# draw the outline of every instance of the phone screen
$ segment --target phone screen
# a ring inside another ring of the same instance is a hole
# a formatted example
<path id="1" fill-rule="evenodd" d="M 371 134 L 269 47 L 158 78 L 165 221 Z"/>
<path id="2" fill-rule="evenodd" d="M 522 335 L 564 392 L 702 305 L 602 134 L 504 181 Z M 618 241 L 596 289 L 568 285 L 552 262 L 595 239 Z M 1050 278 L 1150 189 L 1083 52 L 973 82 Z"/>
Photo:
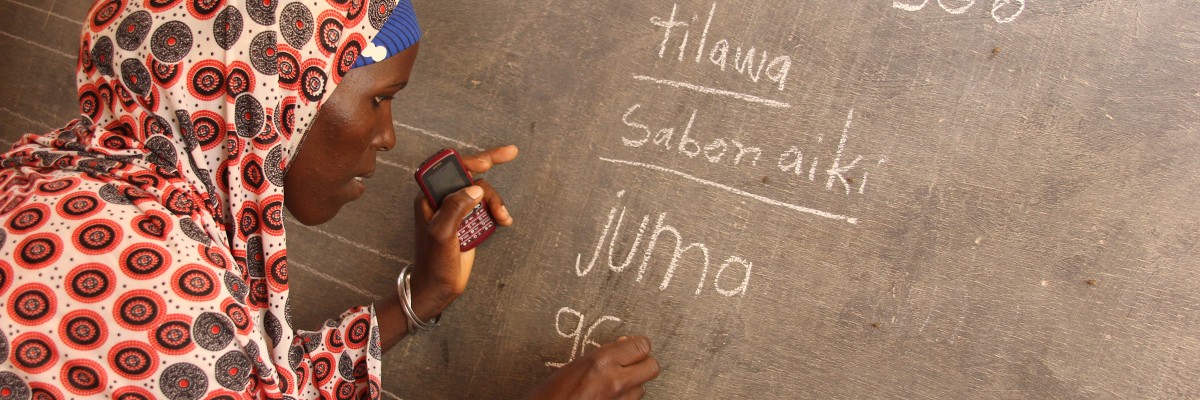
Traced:
<path id="1" fill-rule="evenodd" d="M 436 202 L 435 206 L 439 208 L 444 198 L 455 192 L 471 185 L 469 178 L 463 173 L 463 168 L 457 161 L 456 157 L 447 157 L 423 176 L 426 185 Z"/>

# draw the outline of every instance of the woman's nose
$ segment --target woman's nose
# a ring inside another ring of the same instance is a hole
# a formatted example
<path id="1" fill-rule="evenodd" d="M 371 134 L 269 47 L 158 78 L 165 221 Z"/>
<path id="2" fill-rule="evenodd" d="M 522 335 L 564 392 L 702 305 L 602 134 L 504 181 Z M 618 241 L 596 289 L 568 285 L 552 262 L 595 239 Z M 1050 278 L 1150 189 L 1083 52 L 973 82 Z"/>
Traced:
<path id="1" fill-rule="evenodd" d="M 396 143 L 396 138 L 394 124 L 392 121 L 390 112 L 389 110 L 384 126 L 381 126 L 381 130 L 377 136 L 374 144 L 381 151 L 387 151 L 395 147 Z"/>

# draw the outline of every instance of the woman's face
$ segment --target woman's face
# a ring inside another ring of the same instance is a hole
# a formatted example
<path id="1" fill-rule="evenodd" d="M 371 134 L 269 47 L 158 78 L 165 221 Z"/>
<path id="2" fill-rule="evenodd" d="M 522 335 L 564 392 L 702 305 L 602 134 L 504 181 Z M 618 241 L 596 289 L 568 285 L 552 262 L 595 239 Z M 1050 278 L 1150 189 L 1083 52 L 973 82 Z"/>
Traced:
<path id="1" fill-rule="evenodd" d="M 374 174 L 376 166 L 376 152 L 392 149 L 396 144 L 391 112 L 391 98 L 407 85 L 418 51 L 418 43 L 400 53 L 380 62 L 351 70 L 322 106 L 297 155 L 293 160 L 285 176 L 285 204 L 290 213 L 300 222 L 306 225 L 317 225 L 328 221 L 336 215 L 342 206 L 359 198 L 365 190 L 365 180 Z"/>

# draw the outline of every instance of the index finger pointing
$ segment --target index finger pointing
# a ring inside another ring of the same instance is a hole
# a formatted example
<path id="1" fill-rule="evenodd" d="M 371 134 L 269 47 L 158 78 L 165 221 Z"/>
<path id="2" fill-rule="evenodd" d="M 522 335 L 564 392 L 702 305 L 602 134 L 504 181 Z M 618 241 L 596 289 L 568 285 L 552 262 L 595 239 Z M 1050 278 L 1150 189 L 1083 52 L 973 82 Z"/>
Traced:
<path id="1" fill-rule="evenodd" d="M 509 162 L 516 158 L 519 152 L 518 148 L 513 144 L 508 146 L 498 147 L 486 150 L 471 156 L 466 156 L 462 157 L 462 162 L 467 169 L 473 173 L 482 173 L 490 170 L 493 166 Z"/>

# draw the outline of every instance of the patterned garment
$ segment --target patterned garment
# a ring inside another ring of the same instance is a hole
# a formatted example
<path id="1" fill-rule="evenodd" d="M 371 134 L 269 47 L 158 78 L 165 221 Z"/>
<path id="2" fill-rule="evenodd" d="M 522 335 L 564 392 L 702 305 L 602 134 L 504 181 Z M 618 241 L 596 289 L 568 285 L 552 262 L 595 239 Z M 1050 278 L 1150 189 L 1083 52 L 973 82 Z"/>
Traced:
<path id="1" fill-rule="evenodd" d="M 0 399 L 97 397 L 118 398 L 380 398 L 380 337 L 373 307 L 354 308 L 311 333 L 291 328 L 284 217 L 283 176 L 322 102 L 360 58 L 360 53 L 396 15 L 405 14 L 405 29 L 417 31 L 409 0 L 404 0 L 319 0 L 97 0 L 84 25 L 77 69 L 81 118 L 52 133 L 26 136 L 0 159 L 0 365 Z"/>

